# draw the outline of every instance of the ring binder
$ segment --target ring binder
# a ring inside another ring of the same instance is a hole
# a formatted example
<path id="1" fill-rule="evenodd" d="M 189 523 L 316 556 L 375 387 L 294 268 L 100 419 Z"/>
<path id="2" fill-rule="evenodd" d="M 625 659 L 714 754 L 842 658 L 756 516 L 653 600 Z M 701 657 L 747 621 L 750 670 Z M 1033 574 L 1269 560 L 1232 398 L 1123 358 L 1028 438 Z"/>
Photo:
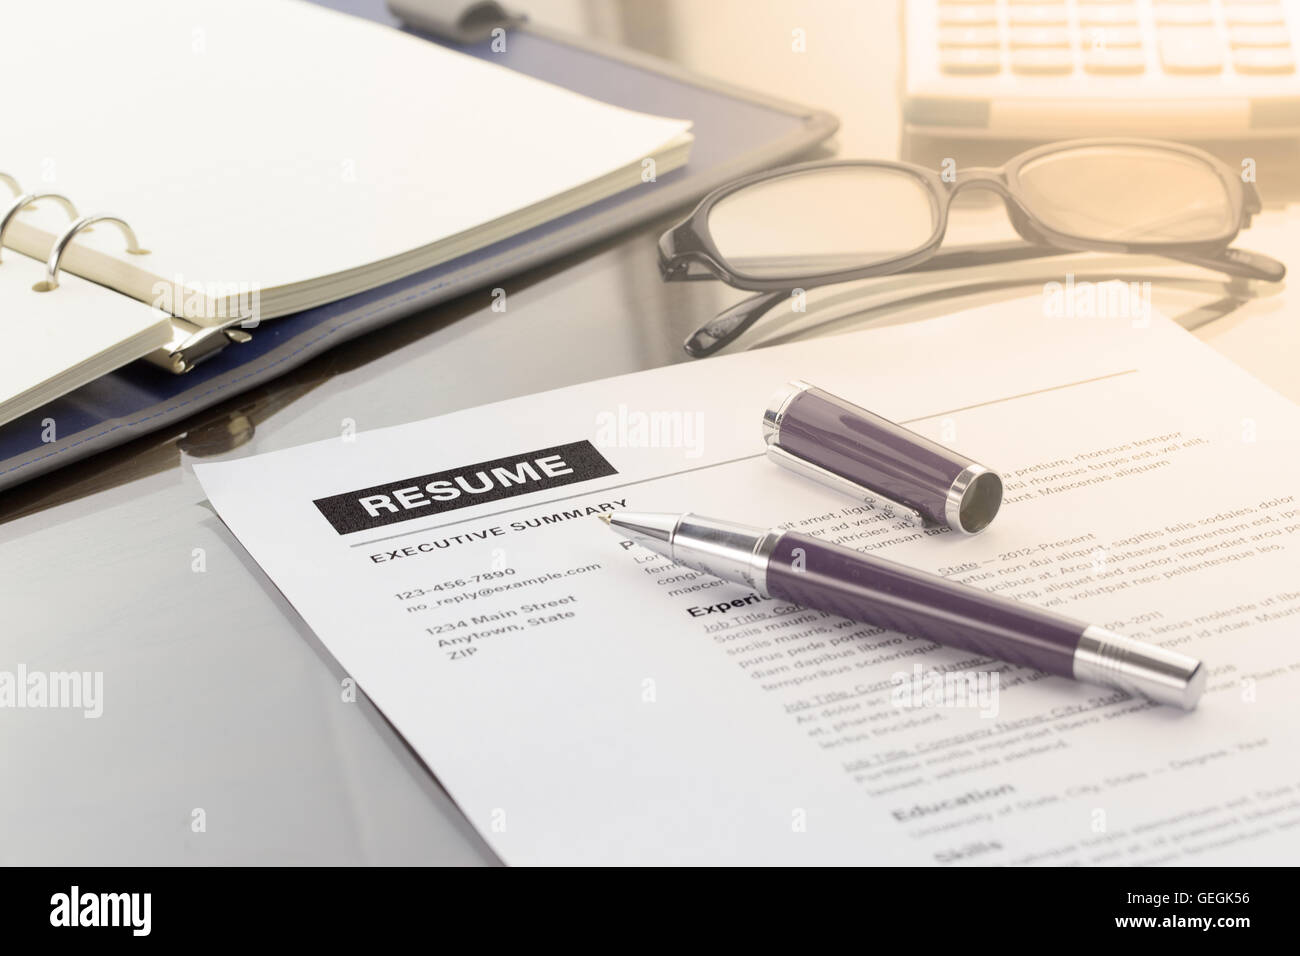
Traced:
<path id="1" fill-rule="evenodd" d="M 54 242 L 47 263 L 45 279 L 33 286 L 33 290 L 39 292 L 48 292 L 58 288 L 57 276 L 62 256 L 77 234 L 95 223 L 106 223 L 114 225 L 122 232 L 127 242 L 127 253 L 135 255 L 145 255 L 150 251 L 140 247 L 133 229 L 121 218 L 109 215 L 90 215 L 80 217 L 70 224 Z"/>
<path id="2" fill-rule="evenodd" d="M 126 238 L 128 254 L 145 255 L 150 251 L 140 247 L 134 230 L 122 218 L 106 215 L 79 216 L 75 206 L 68 197 L 55 193 L 22 193 L 21 187 L 15 178 L 0 171 L 0 182 L 7 184 L 17 197 L 0 216 L 0 252 L 3 248 L 5 235 L 11 222 L 22 209 L 34 202 L 48 199 L 56 202 L 66 210 L 72 222 L 55 240 L 48 258 L 44 280 L 32 286 L 35 292 L 48 292 L 58 288 L 58 273 L 63 255 L 75 237 L 96 223 L 104 222 L 116 225 Z M 173 316 L 174 333 L 172 342 L 145 357 L 151 362 L 178 374 L 190 371 L 198 363 L 222 350 L 228 343 L 247 343 L 252 338 L 246 331 L 233 327 L 239 319 L 222 326 L 202 327 Z"/>
<path id="3" fill-rule="evenodd" d="M 18 196 L 8 208 L 0 219 L 0 260 L 2 256 L 5 235 L 12 221 L 22 208 L 34 202 L 47 199 L 55 201 L 63 207 L 68 214 L 70 219 L 75 219 L 78 214 L 74 204 L 65 196 L 55 193 L 26 193 Z"/>
<path id="4" fill-rule="evenodd" d="M 220 352 L 229 344 L 247 344 L 253 337 L 246 331 L 238 327 L 239 318 L 232 319 L 224 325 L 210 326 L 199 326 L 181 318 L 173 316 L 172 323 L 174 333 L 172 341 L 145 356 L 144 360 L 178 375 L 191 371 L 201 362 Z"/>

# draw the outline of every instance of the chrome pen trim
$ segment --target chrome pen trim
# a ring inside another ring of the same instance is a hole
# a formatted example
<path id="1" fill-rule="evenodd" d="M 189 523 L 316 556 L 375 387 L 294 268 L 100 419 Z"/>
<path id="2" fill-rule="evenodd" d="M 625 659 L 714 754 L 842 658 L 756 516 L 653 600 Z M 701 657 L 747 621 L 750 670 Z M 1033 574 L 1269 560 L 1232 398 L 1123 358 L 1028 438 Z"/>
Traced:
<path id="1" fill-rule="evenodd" d="M 1110 686 L 1188 710 L 1195 707 L 1205 688 L 1206 674 L 1203 662 L 1189 656 L 1119 634 L 1091 624 L 1084 630 L 1074 653 L 1073 669 L 1075 678 L 1082 681 Z"/>
<path id="2" fill-rule="evenodd" d="M 673 530 L 670 544 L 671 560 L 702 572 L 746 584 L 764 597 L 770 597 L 767 587 L 768 560 L 782 533 L 684 513 Z M 613 513 L 611 523 L 617 527 L 620 513 Z"/>
<path id="3" fill-rule="evenodd" d="M 790 404 L 799 394 L 813 387 L 802 380 L 794 380 L 785 384 L 773 395 L 764 411 L 762 425 L 763 437 L 766 442 L 770 443 L 779 441 L 781 423 Z"/>
<path id="4" fill-rule="evenodd" d="M 997 473 L 979 464 L 971 464 L 963 469 L 953 481 L 946 495 L 944 516 L 949 527 L 968 535 L 976 534 L 982 531 L 991 523 L 999 508 L 1001 500 L 1001 478 Z M 982 506 L 978 500 L 981 478 L 986 475 L 996 480 L 999 491 L 993 507 Z"/>

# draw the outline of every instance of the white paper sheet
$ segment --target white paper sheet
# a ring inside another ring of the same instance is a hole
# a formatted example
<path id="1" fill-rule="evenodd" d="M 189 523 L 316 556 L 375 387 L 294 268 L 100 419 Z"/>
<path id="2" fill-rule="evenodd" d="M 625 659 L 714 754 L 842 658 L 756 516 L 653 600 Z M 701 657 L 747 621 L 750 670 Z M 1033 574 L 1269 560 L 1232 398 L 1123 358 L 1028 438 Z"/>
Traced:
<path id="1" fill-rule="evenodd" d="M 0 267 L 0 333 L 4 336 L 0 353 L 0 424 L 6 423 L 136 359 L 171 341 L 172 324 L 165 313 L 66 273 L 60 274 L 57 289 L 37 293 L 33 287 L 45 280 L 45 263 L 8 250 Z"/>
<path id="2" fill-rule="evenodd" d="M 352 676 L 421 755 L 496 851 L 509 863 L 1294 863 L 1300 846 L 1300 564 L 1300 411 L 1164 319 L 1046 317 L 1040 297 L 931 321 L 817 340 L 608 380 L 245 460 L 195 466 L 220 515 Z M 694 512 L 762 525 L 787 524 L 1205 658 L 1211 679 L 1199 709 L 1189 714 L 761 599 L 624 546 L 592 513 L 619 508 Z M 1001 514 L 985 534 L 909 533 L 763 458 L 759 418 L 770 393 L 791 377 L 809 380 L 1001 470 L 1009 491 Z M 534 491 L 446 511 L 474 497 L 413 479 L 446 471 L 500 489 L 499 458 Z M 974 700 L 908 700 L 905 692 L 943 670 L 972 671 L 987 683 Z M 366 497 L 387 525 L 339 534 L 314 500 Z M 572 452 L 527 455 L 585 440 L 617 473 L 586 479 Z M 385 504 L 366 491 L 392 482 L 405 489 Z M 737 600 L 726 612 L 691 612 Z"/>

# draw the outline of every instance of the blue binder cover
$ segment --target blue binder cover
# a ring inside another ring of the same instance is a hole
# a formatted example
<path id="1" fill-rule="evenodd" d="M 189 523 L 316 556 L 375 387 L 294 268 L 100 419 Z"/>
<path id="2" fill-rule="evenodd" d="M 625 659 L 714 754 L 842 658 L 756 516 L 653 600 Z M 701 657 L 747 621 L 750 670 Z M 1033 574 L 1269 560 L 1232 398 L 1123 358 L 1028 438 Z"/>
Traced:
<path id="1" fill-rule="evenodd" d="M 506 52 L 491 52 L 490 41 L 467 46 L 446 45 L 632 110 L 692 119 L 695 139 L 688 165 L 650 182 L 480 250 L 376 289 L 296 314 L 264 322 L 251 332 L 251 342 L 229 346 L 187 374 L 175 375 L 142 361 L 129 365 L 0 428 L 0 489 L 10 487 L 77 460 L 169 425 L 298 366 L 314 356 L 378 326 L 524 270 L 690 202 L 732 178 L 791 159 L 832 134 L 838 122 L 827 113 L 769 99 L 687 73 L 661 60 L 526 26 L 510 32 Z M 382 0 L 328 0 L 325 5 L 396 26 Z"/>

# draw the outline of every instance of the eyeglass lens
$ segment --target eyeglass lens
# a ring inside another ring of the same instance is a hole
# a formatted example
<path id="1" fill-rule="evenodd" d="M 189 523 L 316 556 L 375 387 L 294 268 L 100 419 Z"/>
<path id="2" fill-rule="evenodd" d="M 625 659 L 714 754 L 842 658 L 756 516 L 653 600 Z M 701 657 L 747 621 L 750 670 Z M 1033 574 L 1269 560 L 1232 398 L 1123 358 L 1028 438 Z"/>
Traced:
<path id="1" fill-rule="evenodd" d="M 938 216 L 928 187 L 921 179 L 903 170 L 886 167 L 844 166 L 794 173 L 755 184 L 724 197 L 709 212 L 708 229 L 721 254 L 735 272 L 758 278 L 827 273 L 887 261 L 921 248 L 935 236 Z"/>
<path id="2" fill-rule="evenodd" d="M 1236 207 L 1217 171 L 1199 159 L 1170 151 L 1119 145 L 1097 145 L 1069 149 L 1043 156 L 1026 164 L 1019 172 L 1022 203 L 1044 224 L 1061 233 L 1081 238 L 1135 242 L 1175 242 L 1217 238 L 1232 228 Z"/>

